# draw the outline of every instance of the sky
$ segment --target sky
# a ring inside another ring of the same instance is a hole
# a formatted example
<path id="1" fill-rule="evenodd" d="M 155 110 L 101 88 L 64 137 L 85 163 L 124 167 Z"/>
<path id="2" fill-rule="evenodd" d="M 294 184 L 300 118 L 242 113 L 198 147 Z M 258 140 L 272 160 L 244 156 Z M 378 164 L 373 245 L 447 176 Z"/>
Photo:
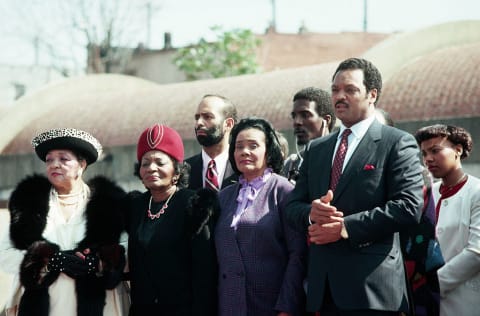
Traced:
<path id="1" fill-rule="evenodd" d="M 209 28 L 215 25 L 222 26 L 225 31 L 235 28 L 247 28 L 256 33 L 264 33 L 272 20 L 272 1 L 275 1 L 276 23 L 277 32 L 286 33 L 296 33 L 302 24 L 310 31 L 319 33 L 358 32 L 363 31 L 364 0 L 164 0 L 156 0 L 150 24 L 145 17 L 136 22 L 143 25 L 134 29 L 135 35 L 131 41 L 133 46 L 140 42 L 152 48 L 163 48 L 163 33 L 171 32 L 173 47 L 179 47 L 195 43 L 201 38 L 212 40 L 215 34 Z M 399 32 L 407 32 L 445 22 L 461 20 L 480 20 L 480 0 L 367 0 L 367 31 L 384 33 Z M 8 33 L 0 32 L 0 64 L 32 64 L 35 60 L 33 44 L 18 36 L 15 32 L 16 28 L 11 28 Z M 4 26 L 14 22 L 12 16 L 3 16 L 0 6 L 0 17 Z M 21 6 L 27 2 L 15 0 L 1 0 L 6 2 L 12 1 Z M 151 32 L 149 38 L 146 26 L 150 25 Z M 23 9 L 28 20 L 28 7 Z M 53 0 L 43 0 L 36 3 L 46 3 Z M 149 0 L 131 0 L 140 3 Z M 138 5 L 139 10 L 143 10 L 145 6 Z M 45 25 L 49 24 L 49 19 L 45 18 Z"/>
<path id="2" fill-rule="evenodd" d="M 160 31 L 168 31 L 172 33 L 174 45 L 181 45 L 209 34 L 209 26 L 217 24 L 222 25 L 227 29 L 237 27 L 252 29 L 256 33 L 263 33 L 272 19 L 272 0 L 208 0 L 204 1 L 192 0 L 166 0 L 157 14 L 158 18 L 155 22 L 155 27 Z M 410 31 L 440 23 L 457 20 L 472 19 L 480 19 L 480 0 L 367 0 L 368 31 L 386 33 L 401 31 Z M 293 33 L 298 31 L 299 27 L 303 24 L 312 32 L 323 32 L 332 33 L 346 31 L 363 31 L 364 0 L 276 0 L 276 23 L 278 32 Z"/>

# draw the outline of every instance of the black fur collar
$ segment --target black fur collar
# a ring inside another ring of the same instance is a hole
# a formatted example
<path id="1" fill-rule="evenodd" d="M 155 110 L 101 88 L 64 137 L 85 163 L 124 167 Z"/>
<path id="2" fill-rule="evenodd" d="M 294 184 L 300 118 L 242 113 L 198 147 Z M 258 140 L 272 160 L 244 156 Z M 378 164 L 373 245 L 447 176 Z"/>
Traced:
<path id="1" fill-rule="evenodd" d="M 27 249 L 35 240 L 43 240 L 42 234 L 45 228 L 48 211 L 49 196 L 51 185 L 46 176 L 34 175 L 26 178 L 20 182 L 12 193 L 9 203 L 9 209 L 11 218 L 10 231 L 10 237 L 14 246 L 19 249 Z M 79 248 L 94 247 L 102 244 L 117 243 L 124 228 L 124 216 L 123 205 L 125 194 L 124 190 L 105 177 L 97 176 L 86 183 L 92 192 L 86 209 L 87 225 L 85 238 L 78 244 Z"/>

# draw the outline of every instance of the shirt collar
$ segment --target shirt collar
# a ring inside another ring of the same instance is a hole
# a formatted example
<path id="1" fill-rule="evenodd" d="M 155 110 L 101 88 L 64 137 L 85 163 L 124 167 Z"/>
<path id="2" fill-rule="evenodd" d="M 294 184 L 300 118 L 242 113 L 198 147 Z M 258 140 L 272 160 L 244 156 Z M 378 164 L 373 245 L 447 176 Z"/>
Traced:
<path id="1" fill-rule="evenodd" d="M 220 173 L 220 170 L 224 170 L 228 160 L 228 150 L 225 150 L 219 155 L 214 158 L 216 167 L 218 172 Z M 202 154 L 203 170 L 205 170 L 208 168 L 208 164 L 209 162 L 212 158 L 205 152 L 203 148 L 202 149 Z"/>
<path id="2" fill-rule="evenodd" d="M 352 132 L 352 136 L 353 134 L 356 139 L 364 138 L 363 137 L 366 133 L 368 129 L 371 125 L 375 119 L 375 115 L 371 115 L 371 116 L 353 125 L 349 128 Z M 344 130 L 348 128 L 343 125 L 343 123 L 341 123 L 340 128 L 339 135 L 338 133 L 337 139 L 340 139 L 342 135 Z"/>

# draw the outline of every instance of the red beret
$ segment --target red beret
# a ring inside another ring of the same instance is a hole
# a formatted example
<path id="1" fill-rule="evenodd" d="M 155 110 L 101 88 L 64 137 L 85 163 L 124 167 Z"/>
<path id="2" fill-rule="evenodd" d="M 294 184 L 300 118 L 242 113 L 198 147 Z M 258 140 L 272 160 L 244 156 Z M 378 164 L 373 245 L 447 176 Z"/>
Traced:
<path id="1" fill-rule="evenodd" d="M 137 158 L 140 162 L 145 153 L 152 150 L 158 150 L 167 154 L 179 162 L 183 162 L 184 156 L 184 149 L 182 139 L 176 130 L 164 125 L 156 124 L 144 130 L 138 141 L 137 150 Z"/>

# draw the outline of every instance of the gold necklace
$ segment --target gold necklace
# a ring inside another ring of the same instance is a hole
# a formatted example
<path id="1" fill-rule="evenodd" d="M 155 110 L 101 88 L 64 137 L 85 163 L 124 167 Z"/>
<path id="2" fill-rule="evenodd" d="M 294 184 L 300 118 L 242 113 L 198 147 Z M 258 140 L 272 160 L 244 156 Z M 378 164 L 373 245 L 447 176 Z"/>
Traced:
<path id="1" fill-rule="evenodd" d="M 148 210 L 147 211 L 147 216 L 152 220 L 159 218 L 162 214 L 164 214 L 166 209 L 168 208 L 168 204 L 174 194 L 175 194 L 176 190 L 168 197 L 168 198 L 164 204 L 158 212 L 154 214 L 151 213 L 151 210 L 152 196 L 150 197 Z"/>

